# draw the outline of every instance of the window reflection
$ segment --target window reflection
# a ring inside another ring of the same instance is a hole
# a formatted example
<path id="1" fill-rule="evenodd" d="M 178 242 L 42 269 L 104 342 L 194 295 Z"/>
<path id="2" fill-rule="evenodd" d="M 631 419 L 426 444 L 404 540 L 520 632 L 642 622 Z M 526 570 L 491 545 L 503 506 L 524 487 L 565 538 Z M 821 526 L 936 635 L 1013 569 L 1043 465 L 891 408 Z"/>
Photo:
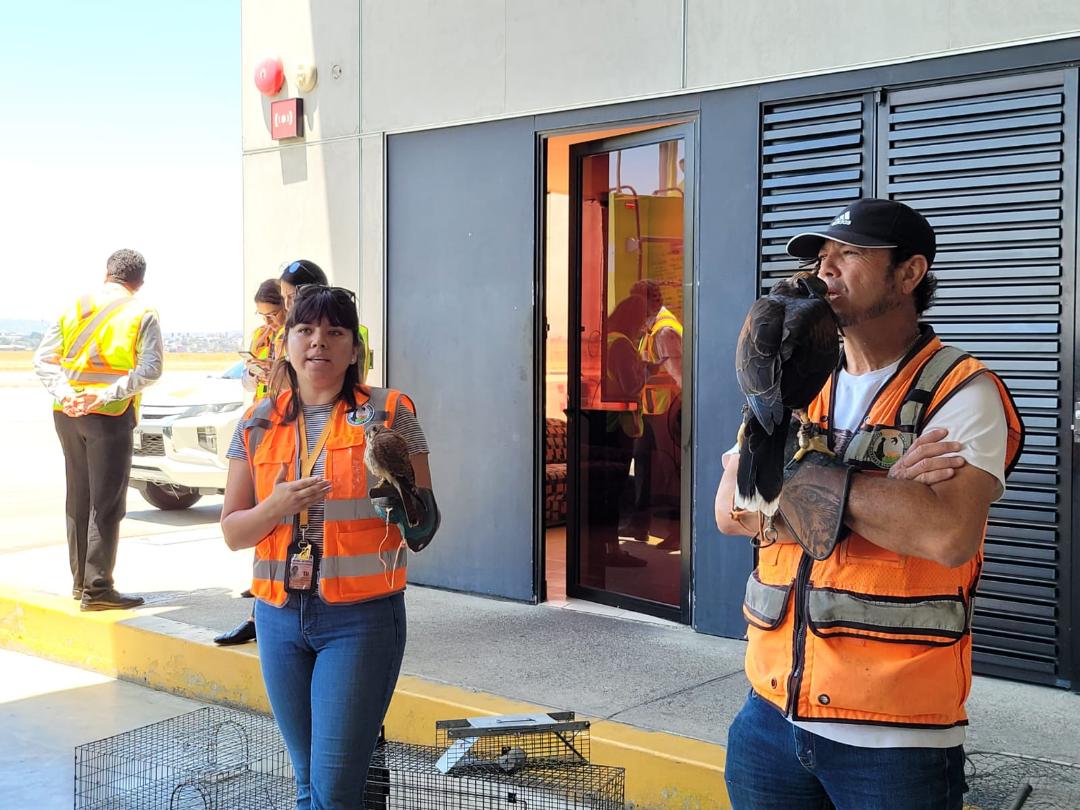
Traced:
<path id="1" fill-rule="evenodd" d="M 675 606 L 680 605 L 680 512 L 684 243 L 684 142 L 680 139 L 584 157 L 580 201 L 580 379 L 581 407 L 579 565 L 579 584 Z"/>

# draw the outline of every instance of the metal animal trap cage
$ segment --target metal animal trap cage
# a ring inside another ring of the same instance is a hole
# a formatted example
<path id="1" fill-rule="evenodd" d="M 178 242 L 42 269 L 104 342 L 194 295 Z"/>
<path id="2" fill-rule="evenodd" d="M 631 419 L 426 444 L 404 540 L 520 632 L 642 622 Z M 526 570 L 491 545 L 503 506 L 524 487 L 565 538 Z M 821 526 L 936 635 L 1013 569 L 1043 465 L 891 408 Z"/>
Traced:
<path id="1" fill-rule="evenodd" d="M 531 763 L 508 759 L 489 761 L 466 759 L 444 772 L 439 764 L 446 750 L 440 747 L 388 742 L 377 749 L 369 773 L 366 810 L 624 810 L 625 779 L 623 769 L 590 764 L 552 761 Z"/>
<path id="2" fill-rule="evenodd" d="M 574 712 L 555 712 L 550 714 L 510 715 L 436 721 L 436 746 L 447 752 L 447 762 L 460 766 L 465 762 L 476 764 L 493 763 L 498 766 L 512 764 L 515 759 L 531 765 L 552 764 L 582 765 L 591 763 L 589 721 L 576 720 Z"/>
<path id="3" fill-rule="evenodd" d="M 217 706 L 208 707 L 75 748 L 75 810 L 270 810 L 295 807 L 295 785 L 289 757 L 272 718 Z"/>
<path id="4" fill-rule="evenodd" d="M 965 809 L 973 810 L 1075 810 L 1080 807 L 1080 765 L 1033 757 L 995 752 L 972 752 L 967 754 L 965 777 L 970 789 L 964 796 Z"/>

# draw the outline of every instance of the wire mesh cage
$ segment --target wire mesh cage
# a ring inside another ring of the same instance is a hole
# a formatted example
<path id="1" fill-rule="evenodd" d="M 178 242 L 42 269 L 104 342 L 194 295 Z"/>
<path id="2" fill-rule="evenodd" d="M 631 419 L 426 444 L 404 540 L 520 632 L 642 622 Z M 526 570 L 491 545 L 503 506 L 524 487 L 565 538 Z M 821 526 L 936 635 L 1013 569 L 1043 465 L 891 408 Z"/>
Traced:
<path id="1" fill-rule="evenodd" d="M 471 721 L 440 721 L 437 731 L 440 747 L 379 740 L 369 768 L 363 804 L 364 810 L 625 810 L 625 770 L 589 763 L 588 724 L 565 713 L 524 718 L 483 718 Z M 75 748 L 75 810 L 275 810 L 295 807 L 295 782 L 287 751 L 272 718 L 223 707 L 208 707 Z"/>
<path id="2" fill-rule="evenodd" d="M 1080 765 L 1020 755 L 995 752 L 969 752 L 964 773 L 970 789 L 964 796 L 965 807 L 971 810 L 1074 810 L 1080 807 Z"/>
<path id="3" fill-rule="evenodd" d="M 577 720 L 573 712 L 556 712 L 525 715 L 510 715 L 436 721 L 436 746 L 449 753 L 448 761 L 453 760 L 459 769 L 468 763 L 479 765 L 490 763 L 503 768 L 518 765 L 566 764 L 573 765 L 588 764 L 591 760 L 589 722 Z"/>
<path id="4" fill-rule="evenodd" d="M 208 707 L 75 748 L 75 810 L 231 810 L 291 808 L 295 806 L 295 786 L 288 754 L 272 718 L 217 706 Z"/>
<path id="5" fill-rule="evenodd" d="M 472 761 L 443 773 L 437 766 L 446 749 L 388 741 L 377 749 L 369 774 L 366 810 L 624 810 L 625 778 L 623 769 L 592 764 L 551 761 L 521 764 L 508 771 L 508 763 Z"/>

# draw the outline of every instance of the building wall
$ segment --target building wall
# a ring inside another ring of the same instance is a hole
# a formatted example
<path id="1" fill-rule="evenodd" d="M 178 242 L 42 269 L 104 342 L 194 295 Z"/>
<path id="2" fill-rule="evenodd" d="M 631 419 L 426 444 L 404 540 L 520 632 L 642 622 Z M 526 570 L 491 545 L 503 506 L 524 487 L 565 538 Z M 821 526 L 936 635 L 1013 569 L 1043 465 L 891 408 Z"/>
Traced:
<path id="1" fill-rule="evenodd" d="M 304 255 L 324 265 L 334 282 L 357 289 L 376 355 L 371 381 L 381 381 L 384 355 L 384 281 L 385 133 L 620 101 L 938 56 L 1080 33 L 1080 4 L 1068 0 L 1014 2 L 1009 0 L 910 0 L 885 4 L 846 0 L 601 0 L 394 0 L 242 0 L 242 140 L 244 168 L 244 251 L 245 329 L 254 328 L 249 300 L 259 282 L 287 261 Z M 306 136 L 299 144 L 277 144 L 269 136 L 269 102 L 256 91 L 252 78 L 256 64 L 268 54 L 282 58 L 287 81 L 278 99 L 297 94 L 292 73 L 299 62 L 315 63 L 320 77 L 316 89 L 304 96 Z"/>

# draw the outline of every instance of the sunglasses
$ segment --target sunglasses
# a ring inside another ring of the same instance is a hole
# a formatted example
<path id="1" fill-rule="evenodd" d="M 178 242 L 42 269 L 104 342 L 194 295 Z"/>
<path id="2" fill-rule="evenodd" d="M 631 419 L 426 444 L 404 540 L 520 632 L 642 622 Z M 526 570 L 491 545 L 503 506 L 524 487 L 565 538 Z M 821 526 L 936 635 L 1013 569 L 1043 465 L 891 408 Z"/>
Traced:
<path id="1" fill-rule="evenodd" d="M 296 296 L 297 300 L 324 292 L 328 292 L 336 298 L 343 300 L 347 299 L 355 305 L 356 299 L 355 293 L 347 288 L 323 285 L 319 284 L 304 284 L 297 287 Z"/>

